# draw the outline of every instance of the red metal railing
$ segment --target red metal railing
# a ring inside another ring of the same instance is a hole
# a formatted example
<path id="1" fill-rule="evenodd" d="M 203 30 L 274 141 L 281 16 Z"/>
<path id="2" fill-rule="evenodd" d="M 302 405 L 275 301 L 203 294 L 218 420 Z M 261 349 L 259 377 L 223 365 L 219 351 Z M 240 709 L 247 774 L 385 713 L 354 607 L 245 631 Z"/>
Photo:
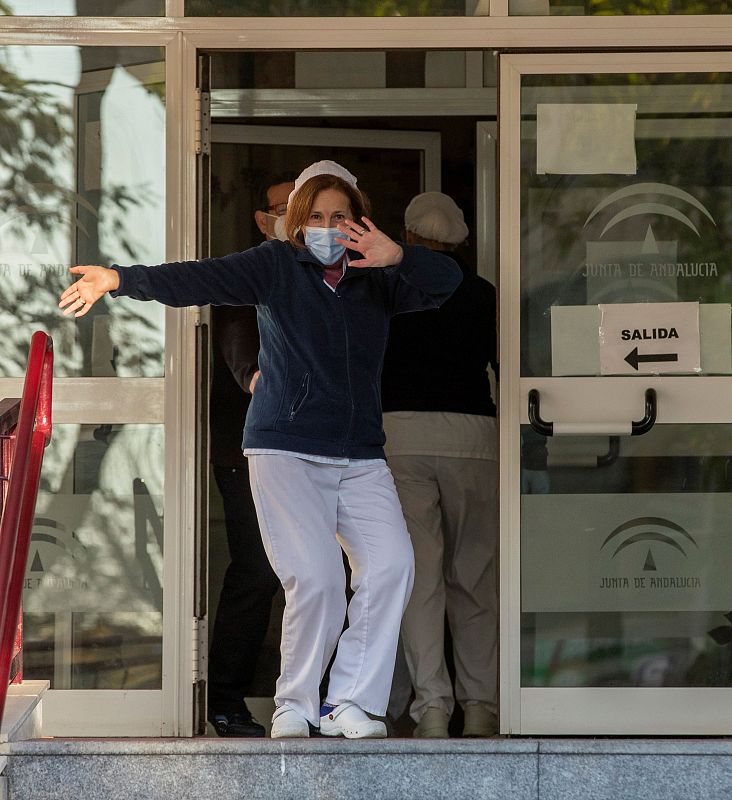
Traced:
<path id="1" fill-rule="evenodd" d="M 51 437 L 51 419 L 53 348 L 51 337 L 42 332 L 35 332 L 32 337 L 22 397 L 20 401 L 12 401 L 3 405 L 8 424 L 17 410 L 17 423 L 1 441 L 3 462 L 2 475 L 6 476 L 0 520 L 0 722 L 3 715 L 22 594 L 23 583 L 44 449 Z"/>
<path id="2" fill-rule="evenodd" d="M 7 477 L 10 471 L 15 440 L 14 431 L 17 424 L 20 407 L 20 398 L 7 398 L 0 400 L 0 519 L 6 498 L 8 487 Z M 22 678 L 22 611 L 21 611 L 15 637 L 9 673 L 9 682 L 14 682 Z"/>

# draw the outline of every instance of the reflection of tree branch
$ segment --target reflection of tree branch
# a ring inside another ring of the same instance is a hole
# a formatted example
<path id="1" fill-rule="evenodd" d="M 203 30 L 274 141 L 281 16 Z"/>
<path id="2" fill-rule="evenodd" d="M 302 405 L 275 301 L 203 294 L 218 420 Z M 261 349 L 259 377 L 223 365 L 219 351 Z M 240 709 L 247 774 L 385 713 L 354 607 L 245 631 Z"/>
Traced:
<path id="1" fill-rule="evenodd" d="M 77 88 L 75 84 L 68 84 L 63 82 L 57 81 L 53 81 L 45 79 L 26 79 L 24 82 L 26 86 L 33 85 L 40 85 L 55 86 L 60 87 L 65 89 L 74 90 Z"/>
<path id="2" fill-rule="evenodd" d="M 150 559 L 148 551 L 148 523 L 160 553 L 163 548 L 163 523 L 157 511 L 144 481 L 139 478 L 133 478 L 133 485 L 135 526 L 135 556 L 142 569 L 143 577 L 146 587 L 150 591 L 153 604 L 157 610 L 162 611 L 162 587 L 156 569 Z"/>
<path id="3" fill-rule="evenodd" d="M 136 258 L 141 248 L 139 243 L 132 239 L 124 214 L 132 207 L 142 208 L 146 205 L 153 207 L 159 198 L 155 197 L 149 185 L 142 184 L 134 187 L 118 185 L 112 185 L 105 188 L 103 193 L 102 200 L 112 205 L 113 212 L 107 211 L 105 215 L 112 231 L 119 239 L 119 243 L 124 254 L 131 258 Z M 112 256 L 102 254 L 101 260 L 113 262 L 119 260 L 119 254 Z M 105 207 L 100 204 L 100 209 Z"/>
<path id="4" fill-rule="evenodd" d="M 46 91 L 39 90 L 36 86 L 50 82 L 22 79 L 0 63 L 0 161 L 4 173 L 0 182 L 0 211 L 13 213 L 13 217 L 5 223 L 11 231 L 27 230 L 29 222 L 47 233 L 64 220 L 64 212 L 57 207 L 68 205 L 70 190 L 56 184 L 54 167 L 60 156 L 70 152 L 71 142 L 70 109 Z"/>

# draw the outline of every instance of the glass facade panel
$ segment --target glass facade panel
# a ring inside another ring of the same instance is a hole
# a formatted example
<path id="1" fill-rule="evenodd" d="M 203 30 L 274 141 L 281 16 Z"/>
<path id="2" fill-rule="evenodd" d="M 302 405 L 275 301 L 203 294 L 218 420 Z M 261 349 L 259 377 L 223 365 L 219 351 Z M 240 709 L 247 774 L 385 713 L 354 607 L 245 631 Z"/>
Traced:
<path id="1" fill-rule="evenodd" d="M 732 2 L 728 0 L 509 0 L 509 15 L 561 15 L 566 16 L 599 15 L 603 16 L 618 15 L 654 15 L 727 14 L 732 13 Z"/>
<path id="2" fill-rule="evenodd" d="M 126 425 L 57 425 L 44 457 L 43 471 L 30 545 L 23 599 L 24 621 L 24 678 L 51 679 L 53 689 L 160 689 L 162 670 L 162 607 L 164 426 L 160 425 Z"/>
<path id="3" fill-rule="evenodd" d="M 0 16 L 6 15 L 27 16 L 93 16 L 97 17 L 116 16 L 165 16 L 165 0 L 0 0 Z"/>
<path id="4" fill-rule="evenodd" d="M 55 339 L 55 377 L 81 376 L 102 377 L 161 376 L 163 372 L 164 308 L 158 304 L 144 304 L 126 299 L 99 301 L 83 319 L 63 317 L 57 307 L 58 294 L 70 281 L 69 266 L 74 264 L 159 263 L 165 260 L 164 51 L 160 48 L 34 46 L 0 48 L 0 276 L 0 334 L 4 342 L 0 358 L 0 377 L 18 377 L 24 374 L 28 342 L 34 329 L 44 329 Z"/>
<path id="5" fill-rule="evenodd" d="M 327 17 L 360 16 L 364 17 L 459 16 L 489 15 L 489 0 L 185 0 L 185 14 L 191 16 L 257 16 L 264 17 L 319 16 Z"/>

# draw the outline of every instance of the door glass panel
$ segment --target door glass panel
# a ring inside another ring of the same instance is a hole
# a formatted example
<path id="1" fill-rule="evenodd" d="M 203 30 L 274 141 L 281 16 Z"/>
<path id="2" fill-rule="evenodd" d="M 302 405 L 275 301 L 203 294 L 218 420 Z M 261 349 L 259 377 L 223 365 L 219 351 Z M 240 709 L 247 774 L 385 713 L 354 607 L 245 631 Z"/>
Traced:
<path id="1" fill-rule="evenodd" d="M 723 74 L 526 76 L 522 87 L 521 377 L 550 377 L 558 398 L 572 390 L 560 378 L 572 375 L 600 377 L 598 307 L 699 302 L 701 373 L 725 379 L 732 371 L 729 342 L 732 277 L 725 254 L 732 219 L 729 77 Z M 532 687 L 688 687 L 729 685 L 732 612 L 725 569 L 732 555 L 728 531 L 732 508 L 731 425 L 657 423 L 645 436 L 541 436 L 528 426 L 521 428 L 521 631 L 522 685 Z M 640 339 L 628 343 L 646 353 L 660 346 L 656 333 L 640 324 Z M 654 374 L 652 365 L 633 372 L 632 365 L 622 376 Z M 663 377 L 670 393 L 677 377 Z"/>
<path id="2" fill-rule="evenodd" d="M 586 687 L 729 686 L 732 609 L 727 572 L 732 553 L 728 522 L 732 516 L 732 458 L 729 454 L 732 425 L 690 425 L 658 425 L 642 438 L 621 437 L 616 455 L 603 459 L 613 446 L 607 437 L 590 440 L 552 439 L 544 443 L 525 425 L 522 464 L 522 685 L 536 687 L 582 686 Z M 581 447 L 584 458 L 567 456 L 573 445 Z"/>
<path id="3" fill-rule="evenodd" d="M 0 377 L 23 376 L 31 333 L 42 328 L 55 339 L 55 377 L 78 376 L 109 377 L 158 376 L 163 374 L 164 310 L 159 304 L 102 299 L 81 319 L 63 317 L 57 307 L 59 293 L 72 279 L 67 269 L 73 264 L 162 263 L 165 254 L 164 171 L 164 65 L 162 48 L 138 48 L 29 46 L 0 48 L 0 130 L 0 322 L 3 347 L 0 356 Z"/>
<path id="4" fill-rule="evenodd" d="M 522 376 L 579 375 L 601 374 L 596 315 L 576 307 L 604 304 L 692 301 L 700 303 L 701 369 L 702 374 L 731 374 L 729 310 L 732 299 L 732 277 L 726 256 L 732 208 L 732 184 L 728 167 L 732 160 L 732 95 L 729 74 L 528 76 L 524 80 L 522 94 L 522 283 Z M 576 349 L 577 338 L 586 340 L 595 335 L 594 351 Z M 652 326 L 636 326 L 639 336 L 652 336 Z"/>
<path id="5" fill-rule="evenodd" d="M 162 670 L 162 606 L 164 426 L 160 425 L 66 425 L 55 425 L 53 437 L 46 451 L 30 545 L 23 600 L 24 620 L 24 678 L 52 679 L 52 688 L 160 689 Z"/>
<path id="6" fill-rule="evenodd" d="M 346 16 L 379 17 L 402 16 L 487 16 L 489 12 L 489 0 L 185 0 L 185 14 L 192 16 L 254 16 L 263 17 L 310 16 L 339 17 Z"/>
<path id="7" fill-rule="evenodd" d="M 165 0 L 0 0 L 0 15 L 35 16 L 93 16 L 97 17 L 114 16 L 165 16 Z"/>
<path id="8" fill-rule="evenodd" d="M 698 14 L 725 14 L 732 13 L 732 4 L 727 0 L 664 0 L 509 0 L 509 15 L 562 15 L 566 16 L 583 15 L 657 15 Z"/>

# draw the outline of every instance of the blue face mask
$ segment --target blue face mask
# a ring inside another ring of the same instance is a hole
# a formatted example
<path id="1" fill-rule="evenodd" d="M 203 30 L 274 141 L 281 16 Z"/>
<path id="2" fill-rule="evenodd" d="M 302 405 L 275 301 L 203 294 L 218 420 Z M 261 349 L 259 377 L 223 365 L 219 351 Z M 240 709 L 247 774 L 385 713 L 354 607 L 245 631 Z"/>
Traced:
<path id="1" fill-rule="evenodd" d="M 344 255 L 346 248 L 344 245 L 335 242 L 335 238 L 347 238 L 336 228 L 327 228 L 306 226 L 304 229 L 304 239 L 306 247 L 310 252 L 321 264 L 328 265 L 334 264 Z"/>

